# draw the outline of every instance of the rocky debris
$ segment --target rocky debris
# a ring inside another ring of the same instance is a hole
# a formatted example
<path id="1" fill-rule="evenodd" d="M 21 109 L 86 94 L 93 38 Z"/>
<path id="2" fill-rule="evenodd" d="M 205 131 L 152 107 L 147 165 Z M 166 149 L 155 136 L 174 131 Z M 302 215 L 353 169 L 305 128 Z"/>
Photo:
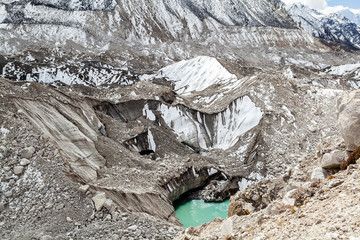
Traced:
<path id="1" fill-rule="evenodd" d="M 235 195 L 230 198 L 230 203 L 228 213 L 228 217 L 235 215 L 247 215 L 254 211 L 258 211 L 262 209 L 267 207 L 272 201 L 278 198 L 284 194 L 284 189 L 286 185 L 286 180 L 285 182 L 283 177 L 275 180 L 264 180 L 257 183 L 253 185 L 247 187 L 245 190 L 237 192 Z"/>
<path id="2" fill-rule="evenodd" d="M 344 138 L 347 150 L 350 151 L 354 151 L 360 144 L 360 90 L 356 90 L 344 95 L 339 101 L 338 106 L 338 126 L 342 136 Z"/>
<path id="3" fill-rule="evenodd" d="M 147 215 L 127 213 L 121 211 L 112 205 L 111 216 L 108 209 L 103 208 L 91 217 L 93 213 L 93 204 L 90 198 L 80 192 L 78 183 L 72 181 L 62 173 L 68 170 L 64 167 L 65 159 L 59 154 L 55 155 L 56 146 L 34 129 L 30 130 L 29 123 L 18 115 L 15 121 L 7 121 L 10 131 L 5 139 L 0 139 L 0 145 L 6 145 L 9 150 L 9 155 L 0 162 L 2 172 L 1 179 L 0 206 L 0 225 L 1 239 L 93 239 L 110 239 L 112 235 L 117 235 L 119 239 L 172 239 L 180 231 L 180 227 Z M 13 170 L 15 166 L 21 165 L 22 157 L 18 155 L 30 143 L 36 145 L 40 150 L 33 154 L 30 164 L 22 166 L 26 169 L 21 176 L 14 175 Z M 130 226 L 137 225 L 138 231 L 125 230 Z M 0 104 L 0 111 L 4 105 Z M 6 116 L 0 114 L 0 118 Z M 170 227 L 175 231 L 169 231 Z M 28 230 L 24 231 L 23 226 Z M 15 118 L 11 114 L 11 119 Z"/>
<path id="4" fill-rule="evenodd" d="M 104 205 L 107 199 L 106 198 L 106 193 L 102 192 L 99 193 L 98 193 L 93 197 L 92 198 L 93 202 L 95 206 L 96 211 L 100 211 L 101 209 Z"/>
<path id="5" fill-rule="evenodd" d="M 346 161 L 347 156 L 346 152 L 338 150 L 336 150 L 329 153 L 324 154 L 324 155 L 322 158 L 322 160 L 321 167 L 327 169 L 339 169 L 342 164 Z"/>
<path id="6" fill-rule="evenodd" d="M 322 180 L 328 177 L 328 173 L 327 172 L 324 168 L 320 167 L 316 167 L 316 169 L 315 167 L 311 174 L 311 181 L 314 182 L 320 180 Z"/>
<path id="7" fill-rule="evenodd" d="M 35 152 L 35 148 L 33 147 L 29 147 L 22 149 L 20 153 L 21 157 L 23 158 L 30 159 L 33 155 Z"/>

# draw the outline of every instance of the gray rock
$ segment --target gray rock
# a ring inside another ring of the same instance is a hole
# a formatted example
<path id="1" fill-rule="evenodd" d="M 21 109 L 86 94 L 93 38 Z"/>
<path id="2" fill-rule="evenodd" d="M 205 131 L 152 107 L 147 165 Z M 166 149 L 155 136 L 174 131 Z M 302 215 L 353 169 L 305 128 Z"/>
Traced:
<path id="1" fill-rule="evenodd" d="M 73 220 L 69 217 L 66 217 L 66 221 L 69 223 L 73 222 L 71 221 Z"/>
<path id="2" fill-rule="evenodd" d="M 83 185 L 79 187 L 79 192 L 83 193 L 84 194 L 89 190 L 90 186 L 88 185 Z"/>
<path id="3" fill-rule="evenodd" d="M 346 152 L 338 150 L 336 150 L 329 153 L 327 153 L 323 156 L 322 161 L 321 167 L 327 169 L 333 169 L 340 168 L 340 165 L 344 163 L 346 161 L 347 157 L 347 156 Z"/>
<path id="4" fill-rule="evenodd" d="M 229 218 L 225 220 L 222 224 L 220 228 L 221 234 L 222 236 L 226 236 L 234 234 L 233 233 L 233 222 L 231 218 Z"/>
<path id="5" fill-rule="evenodd" d="M 56 210 L 60 210 L 64 208 L 66 206 L 64 204 L 60 203 L 56 208 Z"/>
<path id="6" fill-rule="evenodd" d="M 110 211 L 112 206 L 113 206 L 113 201 L 111 199 L 107 199 L 104 204 L 104 207 Z"/>
<path id="7" fill-rule="evenodd" d="M 120 238 L 121 237 L 117 234 L 113 234 L 111 238 L 113 240 L 119 240 Z"/>
<path id="8" fill-rule="evenodd" d="M 333 188 L 342 184 L 344 181 L 339 179 L 334 179 L 336 180 L 331 180 L 329 184 L 329 187 L 332 188 Z"/>
<path id="9" fill-rule="evenodd" d="M 137 225 L 133 225 L 127 228 L 132 231 L 136 231 L 138 227 Z"/>
<path id="10" fill-rule="evenodd" d="M 322 180 L 328 177 L 328 174 L 326 170 L 321 167 L 316 167 L 313 171 L 311 175 L 311 181 L 315 181 Z"/>
<path id="11" fill-rule="evenodd" d="M 30 160 L 29 160 L 25 158 L 24 158 L 20 160 L 20 165 L 22 166 L 26 166 L 30 164 Z"/>
<path id="12" fill-rule="evenodd" d="M 360 144 L 360 90 L 356 90 L 349 93 L 343 96 L 341 100 L 338 103 L 338 127 L 344 139 L 346 147 L 348 151 L 354 151 Z"/>
<path id="13" fill-rule="evenodd" d="M 15 166 L 13 172 L 14 170 L 14 174 L 19 175 L 21 175 L 24 171 L 24 167 L 22 166 Z"/>
<path id="14" fill-rule="evenodd" d="M 21 150 L 21 154 L 20 152 L 22 158 L 26 158 L 28 159 L 32 157 L 35 152 L 35 148 L 33 147 L 28 147 Z"/>
<path id="15" fill-rule="evenodd" d="M 45 235 L 41 237 L 40 236 L 39 240 L 51 240 L 54 238 L 49 235 Z"/>
<path id="16" fill-rule="evenodd" d="M 3 170 L 6 172 L 10 171 L 11 169 L 12 168 L 8 166 L 4 166 L 6 167 L 3 167 Z"/>
<path id="17" fill-rule="evenodd" d="M 16 182 L 14 179 L 11 179 L 9 182 L 9 186 L 14 186 Z"/>
<path id="18" fill-rule="evenodd" d="M 92 199 L 94 203 L 96 210 L 96 211 L 100 211 L 107 199 L 106 198 L 106 194 L 103 192 L 99 192 L 101 193 L 96 194 Z"/>
<path id="19" fill-rule="evenodd" d="M 6 204 L 2 202 L 0 202 L 0 212 L 4 211 L 6 208 Z"/>
<path id="20" fill-rule="evenodd" d="M 315 133 L 317 130 L 318 129 L 314 126 L 308 126 L 308 128 L 310 132 Z"/>
<path id="21" fill-rule="evenodd" d="M 0 154 L 1 152 L 3 157 L 8 157 L 9 156 L 9 152 L 7 148 L 3 146 L 0 146 Z"/>
<path id="22" fill-rule="evenodd" d="M 11 190 L 4 193 L 5 198 L 6 196 L 7 198 L 12 197 L 13 194 Z"/>

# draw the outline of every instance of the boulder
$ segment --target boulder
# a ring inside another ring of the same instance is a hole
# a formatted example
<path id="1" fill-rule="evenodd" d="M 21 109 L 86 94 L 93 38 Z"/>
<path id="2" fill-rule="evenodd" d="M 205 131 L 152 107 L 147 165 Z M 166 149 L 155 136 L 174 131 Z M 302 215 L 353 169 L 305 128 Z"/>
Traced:
<path id="1" fill-rule="evenodd" d="M 41 240 L 51 240 L 54 238 L 49 235 L 44 235 L 46 236 L 42 236 L 38 239 Z"/>
<path id="2" fill-rule="evenodd" d="M 104 204 L 104 207 L 110 211 L 113 205 L 113 201 L 111 199 L 107 199 Z"/>
<path id="3" fill-rule="evenodd" d="M 100 211 L 104 205 L 104 203 L 105 203 L 107 199 L 106 198 L 106 194 L 103 192 L 99 192 L 101 193 L 97 193 L 92 199 L 94 203 L 96 210 L 96 211 Z"/>
<path id="4" fill-rule="evenodd" d="M 29 160 L 25 158 L 24 158 L 20 160 L 20 165 L 22 166 L 26 166 L 30 164 L 30 160 Z"/>
<path id="5" fill-rule="evenodd" d="M 90 186 L 88 185 L 83 185 L 79 187 L 79 192 L 83 193 L 84 194 L 89 190 Z"/>
<path id="6" fill-rule="evenodd" d="M 33 147 L 28 147 L 23 149 L 22 149 L 20 153 L 21 153 L 21 157 L 24 158 L 28 159 L 32 157 L 35 152 L 35 148 Z"/>
<path id="7" fill-rule="evenodd" d="M 6 208 L 6 207 L 5 203 L 1 202 L 0 203 L 0 212 L 4 211 Z"/>
<path id="8" fill-rule="evenodd" d="M 311 177 L 311 181 L 315 181 L 322 180 L 328 177 L 328 173 L 327 172 L 324 168 L 320 167 L 316 167 L 312 172 Z"/>
<path id="9" fill-rule="evenodd" d="M 13 193 L 11 190 L 10 191 L 4 192 L 4 196 L 8 198 L 12 197 Z"/>
<path id="10" fill-rule="evenodd" d="M 22 166 L 15 166 L 13 172 L 14 170 L 14 174 L 19 175 L 21 175 L 24 171 L 24 167 Z"/>
<path id="11" fill-rule="evenodd" d="M 221 225 L 220 227 L 221 235 L 224 236 L 232 235 L 233 233 L 233 222 L 231 218 L 227 218 Z"/>
<path id="12" fill-rule="evenodd" d="M 349 93 L 345 95 L 339 100 L 338 105 L 338 127 L 343 137 L 348 151 L 354 151 L 360 144 L 360 90 L 356 90 Z"/>
<path id="13" fill-rule="evenodd" d="M 346 161 L 347 157 L 347 156 L 346 152 L 338 150 L 336 150 L 329 153 L 324 154 L 323 158 L 322 159 L 321 167 L 327 169 L 335 169 L 340 168 L 340 165 L 344 163 Z"/>

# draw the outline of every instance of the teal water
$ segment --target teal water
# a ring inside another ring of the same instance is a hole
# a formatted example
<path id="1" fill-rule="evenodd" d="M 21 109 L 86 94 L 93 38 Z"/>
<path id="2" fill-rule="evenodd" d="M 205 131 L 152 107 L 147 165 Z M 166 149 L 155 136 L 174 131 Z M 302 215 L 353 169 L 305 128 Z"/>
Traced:
<path id="1" fill-rule="evenodd" d="M 213 202 L 209 203 L 202 200 L 196 200 L 187 199 L 175 202 L 174 206 L 176 215 L 179 220 L 184 226 L 186 228 L 192 226 L 199 226 L 204 223 L 212 221 L 215 217 L 220 217 L 224 219 L 226 218 L 230 201 L 229 199 L 222 202 Z"/>

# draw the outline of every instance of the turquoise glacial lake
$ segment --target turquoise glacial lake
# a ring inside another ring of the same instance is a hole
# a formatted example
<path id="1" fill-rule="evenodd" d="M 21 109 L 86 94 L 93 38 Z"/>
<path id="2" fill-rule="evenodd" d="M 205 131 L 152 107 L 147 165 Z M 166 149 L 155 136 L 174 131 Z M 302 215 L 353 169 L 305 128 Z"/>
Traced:
<path id="1" fill-rule="evenodd" d="M 229 199 L 222 202 L 207 202 L 200 200 L 185 199 L 183 200 L 179 200 L 174 203 L 175 211 L 176 215 L 179 220 L 184 226 L 186 228 L 192 226 L 199 226 L 203 224 L 211 221 L 217 217 L 220 217 L 224 219 L 227 217 L 228 208 L 230 203 Z"/>

